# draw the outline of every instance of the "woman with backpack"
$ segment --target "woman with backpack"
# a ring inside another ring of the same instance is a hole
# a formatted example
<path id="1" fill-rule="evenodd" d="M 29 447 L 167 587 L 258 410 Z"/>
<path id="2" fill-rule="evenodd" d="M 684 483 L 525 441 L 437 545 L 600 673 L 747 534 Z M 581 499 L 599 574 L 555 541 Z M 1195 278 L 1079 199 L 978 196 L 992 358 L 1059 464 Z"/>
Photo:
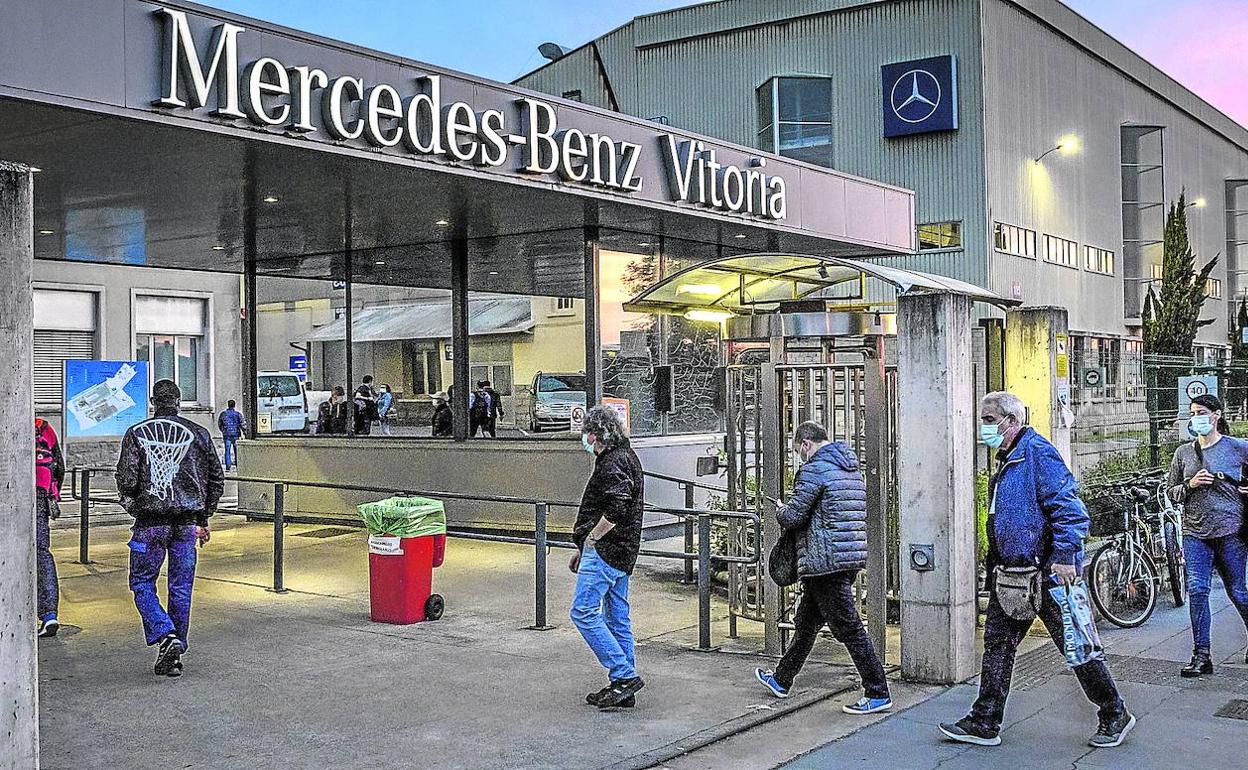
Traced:
<path id="1" fill-rule="evenodd" d="M 1229 436 L 1221 401 L 1211 393 L 1192 398 L 1188 430 L 1196 438 L 1176 450 L 1169 473 L 1168 484 L 1171 498 L 1184 504 L 1183 524 L 1184 530 L 1183 545 L 1194 648 L 1192 659 L 1181 671 L 1181 676 L 1191 678 L 1213 673 L 1210 632 L 1211 622 L 1209 597 L 1212 572 L 1216 566 L 1227 593 L 1248 629 L 1248 588 L 1245 575 L 1248 558 L 1248 544 L 1245 540 L 1245 509 L 1243 495 L 1248 493 L 1248 441 Z"/>
<path id="2" fill-rule="evenodd" d="M 59 629 L 58 617 L 59 591 L 56 567 L 49 545 L 49 520 L 59 516 L 60 488 L 64 480 L 64 462 L 58 438 L 50 423 L 36 417 L 35 425 L 36 536 L 37 588 L 37 612 L 40 623 L 38 637 L 54 637 Z"/>

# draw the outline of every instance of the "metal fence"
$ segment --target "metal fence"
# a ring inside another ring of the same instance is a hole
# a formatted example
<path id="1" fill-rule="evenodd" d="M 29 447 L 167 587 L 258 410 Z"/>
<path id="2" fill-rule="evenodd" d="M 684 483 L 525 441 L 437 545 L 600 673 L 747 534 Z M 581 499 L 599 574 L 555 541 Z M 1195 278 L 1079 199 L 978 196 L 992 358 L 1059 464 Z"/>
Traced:
<path id="1" fill-rule="evenodd" d="M 286 591 L 284 533 L 286 524 L 326 524 L 363 528 L 362 519 L 352 516 L 301 515 L 285 513 L 285 492 L 292 487 L 368 493 L 387 496 L 402 495 L 477 502 L 528 505 L 534 507 L 533 538 L 466 530 L 448 527 L 447 537 L 534 546 L 534 623 L 530 628 L 541 631 L 551 628 L 547 622 L 547 557 L 551 548 L 575 549 L 573 542 L 548 537 L 547 518 L 550 509 L 557 507 L 578 507 L 578 503 L 530 498 L 423 490 L 405 490 L 386 487 L 239 476 L 226 476 L 227 481 L 269 485 L 273 487 L 273 513 L 248 512 L 248 517 L 273 520 L 273 576 L 270 590 L 281 593 Z M 759 515 L 751 512 L 727 511 L 647 505 L 646 512 L 671 515 L 686 522 L 685 551 L 675 551 L 641 548 L 641 556 L 685 561 L 685 578 L 691 578 L 695 562 L 698 596 L 698 649 L 711 650 L 711 584 L 712 562 L 757 564 L 760 548 L 748 555 L 711 555 L 713 521 L 751 529 L 757 538 L 762 537 Z M 79 564 L 90 564 L 90 508 L 93 503 L 92 476 L 97 473 L 112 473 L 112 469 L 79 467 L 72 470 L 71 494 L 79 503 Z M 669 477 L 660 478 L 685 484 L 687 503 L 691 503 L 695 482 Z"/>

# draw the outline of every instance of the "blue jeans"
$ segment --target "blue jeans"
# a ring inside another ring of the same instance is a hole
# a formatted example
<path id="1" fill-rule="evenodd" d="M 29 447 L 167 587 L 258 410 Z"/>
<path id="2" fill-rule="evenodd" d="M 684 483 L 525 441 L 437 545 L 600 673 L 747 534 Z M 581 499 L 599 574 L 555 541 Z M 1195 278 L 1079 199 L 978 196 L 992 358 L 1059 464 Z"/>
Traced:
<path id="1" fill-rule="evenodd" d="M 1213 539 L 1204 539 L 1185 534 L 1183 544 L 1189 601 L 1189 608 L 1195 648 L 1208 652 L 1210 648 L 1210 636 L 1211 618 L 1209 598 L 1212 574 L 1215 565 L 1222 579 L 1225 589 L 1248 629 L 1248 588 L 1246 584 L 1246 563 L 1248 559 L 1248 546 L 1237 534 Z"/>
<path id="2" fill-rule="evenodd" d="M 144 628 L 147 645 L 153 645 L 173 631 L 183 645 L 187 644 L 192 592 L 197 557 L 196 526 L 192 525 L 178 525 L 134 526 L 130 543 L 130 573 L 129 582 Z M 156 589 L 156 582 L 168 556 L 168 611 L 161 605 Z"/>
<path id="3" fill-rule="evenodd" d="M 593 548 L 584 549 L 581 557 L 570 617 L 603 667 L 607 669 L 612 681 L 636 677 L 634 640 L 629 613 L 628 593 L 629 575 L 604 562 Z"/>
<path id="4" fill-rule="evenodd" d="M 49 547 L 49 522 L 53 500 L 44 490 L 37 490 L 36 530 L 37 598 L 37 611 L 40 621 L 57 614 L 59 601 L 59 590 L 56 566 Z"/>
<path id="5" fill-rule="evenodd" d="M 223 435 L 224 451 L 224 459 L 223 464 L 225 469 L 229 469 L 236 466 L 237 444 L 238 436 Z"/>

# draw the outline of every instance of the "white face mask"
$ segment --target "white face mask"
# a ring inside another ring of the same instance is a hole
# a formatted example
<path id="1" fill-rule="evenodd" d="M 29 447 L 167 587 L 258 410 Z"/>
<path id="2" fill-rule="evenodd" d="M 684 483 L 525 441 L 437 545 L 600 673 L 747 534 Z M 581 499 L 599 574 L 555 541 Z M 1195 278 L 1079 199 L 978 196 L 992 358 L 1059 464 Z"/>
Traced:
<path id="1" fill-rule="evenodd" d="M 589 440 L 589 435 L 583 433 L 581 437 L 581 442 L 585 451 L 591 454 L 595 454 L 595 444 Z"/>

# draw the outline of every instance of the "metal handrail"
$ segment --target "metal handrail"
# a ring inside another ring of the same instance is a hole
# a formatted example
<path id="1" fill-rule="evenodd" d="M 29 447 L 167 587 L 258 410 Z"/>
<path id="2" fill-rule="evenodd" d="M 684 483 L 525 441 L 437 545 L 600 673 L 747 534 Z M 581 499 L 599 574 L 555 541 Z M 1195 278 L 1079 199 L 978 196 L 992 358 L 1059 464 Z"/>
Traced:
<path id="1" fill-rule="evenodd" d="M 419 490 L 398 490 L 388 487 L 239 476 L 226 476 L 227 481 L 273 485 L 273 592 L 287 592 L 284 582 L 284 527 L 286 523 L 314 523 L 327 521 L 327 516 L 285 516 L 285 491 L 293 487 L 418 496 L 477 502 L 532 505 L 534 509 L 534 537 L 530 538 L 448 529 L 447 537 L 534 545 L 535 617 L 534 630 L 547 630 L 546 597 L 546 558 L 550 547 L 575 548 L 573 543 L 550 540 L 547 535 L 547 520 L 550 507 L 579 507 L 579 503 L 510 496 Z M 715 511 L 693 507 L 693 486 L 684 485 L 687 505 L 684 509 L 646 504 L 645 510 L 682 517 L 686 523 L 685 552 L 639 549 L 639 555 L 685 560 L 687 582 L 691 582 L 692 563 L 696 558 L 699 605 L 699 649 L 711 650 L 710 619 L 711 562 L 751 564 L 760 564 L 762 547 L 755 547 L 748 556 L 711 556 L 711 523 L 714 518 L 743 520 L 753 525 L 755 544 L 760 545 L 761 519 L 755 512 Z M 71 495 L 80 501 L 80 526 L 79 563 L 89 564 L 89 514 L 91 502 L 91 475 L 97 472 L 111 472 L 113 468 L 75 467 L 72 472 Z M 697 528 L 696 552 L 692 552 L 692 529 Z M 363 527 L 363 522 L 337 521 Z"/>

